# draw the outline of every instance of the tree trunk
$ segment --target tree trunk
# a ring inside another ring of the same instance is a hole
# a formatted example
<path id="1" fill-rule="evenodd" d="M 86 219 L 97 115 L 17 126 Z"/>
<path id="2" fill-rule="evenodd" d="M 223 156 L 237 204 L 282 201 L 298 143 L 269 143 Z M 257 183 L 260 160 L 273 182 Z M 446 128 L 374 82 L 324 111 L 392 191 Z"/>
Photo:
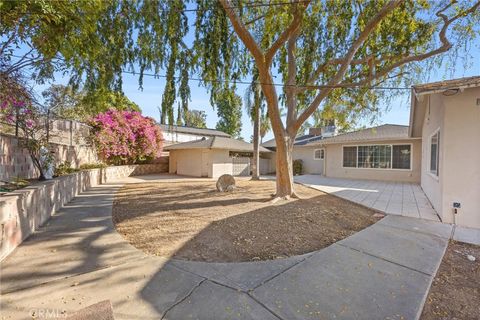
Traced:
<path id="1" fill-rule="evenodd" d="M 277 191 L 276 196 L 278 198 L 283 198 L 287 199 L 291 197 L 296 197 L 294 190 L 293 181 L 293 162 L 292 158 L 293 144 L 293 140 L 290 136 L 285 136 L 283 141 L 277 138 L 279 136 L 275 135 L 276 143 L 276 187 Z"/>
<path id="2" fill-rule="evenodd" d="M 260 174 L 259 165 L 260 159 L 259 154 L 260 138 L 259 140 L 260 126 L 260 107 L 256 100 L 254 103 L 254 113 L 253 148 L 252 171 L 252 180 L 259 180 Z"/>

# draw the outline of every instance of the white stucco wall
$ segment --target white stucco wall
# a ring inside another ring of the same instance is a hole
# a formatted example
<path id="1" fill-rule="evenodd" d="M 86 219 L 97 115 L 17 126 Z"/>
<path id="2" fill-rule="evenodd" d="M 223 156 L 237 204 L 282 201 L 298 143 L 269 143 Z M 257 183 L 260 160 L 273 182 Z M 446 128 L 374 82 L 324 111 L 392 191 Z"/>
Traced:
<path id="1" fill-rule="evenodd" d="M 480 228 L 480 108 L 477 104 L 477 99 L 480 99 L 480 88 L 472 88 L 451 96 L 440 96 L 444 103 L 443 148 L 444 152 L 440 165 L 443 182 L 442 207 L 441 215 L 444 222 L 454 222 L 453 202 L 461 202 L 461 208 L 455 218 L 458 225 Z"/>
<path id="2" fill-rule="evenodd" d="M 175 173 L 180 175 L 184 175 L 198 177 L 202 176 L 202 149 L 191 149 L 187 150 L 174 150 L 170 151 L 169 173 Z"/>
<path id="3" fill-rule="evenodd" d="M 420 139 L 407 139 L 405 140 L 383 141 L 369 141 L 368 143 L 348 144 L 339 144 L 325 145 L 325 159 L 326 163 L 324 175 L 330 177 L 354 179 L 363 179 L 389 181 L 395 181 L 419 183 L 420 181 L 421 142 Z M 343 168 L 343 146 L 356 145 L 367 145 L 381 144 L 412 144 L 412 153 L 411 170 L 387 169 L 359 168 Z"/>
<path id="4" fill-rule="evenodd" d="M 443 159 L 444 153 L 444 140 L 445 136 L 444 125 L 444 117 L 445 107 L 440 95 L 436 94 L 425 98 L 422 102 L 426 104 L 425 118 L 424 119 L 422 133 L 422 157 L 421 186 L 437 213 L 441 214 L 442 210 L 442 189 L 444 165 Z M 438 130 L 440 130 L 439 161 L 439 176 L 437 177 L 430 173 L 430 137 Z"/>
<path id="5" fill-rule="evenodd" d="M 322 174 L 324 166 L 324 160 L 314 160 L 314 150 L 321 149 L 321 147 L 301 146 L 295 146 L 293 152 L 293 160 L 301 159 L 303 163 L 303 174 Z"/>
<path id="6" fill-rule="evenodd" d="M 211 162 L 212 160 L 211 170 L 209 174 L 209 177 L 217 178 L 224 174 L 232 174 L 232 158 L 229 157 L 229 150 L 211 150 Z"/>

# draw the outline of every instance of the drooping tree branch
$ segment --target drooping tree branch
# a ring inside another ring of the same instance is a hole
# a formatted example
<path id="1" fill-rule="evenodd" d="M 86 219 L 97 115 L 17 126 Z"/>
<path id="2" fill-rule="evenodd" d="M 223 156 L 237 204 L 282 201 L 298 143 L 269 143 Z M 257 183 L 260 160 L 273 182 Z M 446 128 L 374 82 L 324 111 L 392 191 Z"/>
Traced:
<path id="1" fill-rule="evenodd" d="M 344 58 L 339 69 L 333 78 L 328 82 L 327 87 L 322 89 L 317 95 L 311 104 L 299 116 L 293 126 L 295 133 L 317 108 L 318 108 L 320 104 L 328 95 L 331 91 L 333 86 L 337 84 L 341 81 L 349 67 L 355 55 L 371 33 L 372 33 L 383 19 L 397 7 L 400 5 L 403 0 L 392 0 L 384 5 L 378 13 L 368 22 L 363 30 L 352 44 Z"/>
<path id="2" fill-rule="evenodd" d="M 297 4 L 294 9 L 293 19 L 291 23 L 279 36 L 273 43 L 270 48 L 266 51 L 265 56 L 265 60 L 268 66 L 270 66 L 276 53 L 285 43 L 289 39 L 297 32 L 300 26 L 303 17 L 303 13 L 310 3 L 310 1 L 303 1 L 299 9 Z"/>

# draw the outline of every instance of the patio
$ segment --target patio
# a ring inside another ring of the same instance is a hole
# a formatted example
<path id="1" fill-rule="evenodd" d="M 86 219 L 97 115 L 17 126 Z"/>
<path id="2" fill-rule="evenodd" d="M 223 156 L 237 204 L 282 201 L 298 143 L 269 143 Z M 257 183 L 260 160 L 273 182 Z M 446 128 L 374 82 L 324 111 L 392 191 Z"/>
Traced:
<path id="1" fill-rule="evenodd" d="M 304 175 L 294 177 L 297 182 L 325 192 L 388 214 L 419 218 L 428 220 L 439 221 L 439 217 L 421 188 L 419 184 L 383 181 L 344 179 L 327 177 L 319 175 Z"/>

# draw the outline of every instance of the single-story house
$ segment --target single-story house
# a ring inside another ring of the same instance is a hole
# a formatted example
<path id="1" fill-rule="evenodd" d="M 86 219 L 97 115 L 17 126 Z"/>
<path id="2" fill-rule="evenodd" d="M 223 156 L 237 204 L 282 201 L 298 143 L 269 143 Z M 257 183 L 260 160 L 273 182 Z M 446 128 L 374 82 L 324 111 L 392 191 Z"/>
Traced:
<path id="1" fill-rule="evenodd" d="M 421 139 L 421 187 L 443 221 L 469 227 L 480 228 L 480 76 L 419 85 L 412 87 L 412 102 L 410 116 L 409 138 Z"/>
<path id="2" fill-rule="evenodd" d="M 480 76 L 413 86 L 409 126 L 387 124 L 375 127 L 327 137 L 320 131 L 317 135 L 297 138 L 293 150 L 293 159 L 302 159 L 304 166 L 304 173 L 313 174 L 320 174 L 330 177 L 410 182 L 420 184 L 442 221 L 469 227 L 480 228 Z M 274 150 L 275 142 L 267 141 L 263 146 Z"/>
<path id="3" fill-rule="evenodd" d="M 214 136 L 209 138 L 203 138 L 198 140 L 171 145 L 164 148 L 169 154 L 169 172 L 177 174 L 198 177 L 210 177 L 215 178 L 225 174 L 230 174 L 238 176 L 247 176 L 251 174 L 250 164 L 253 153 L 253 144 L 227 137 Z M 272 162 L 270 161 L 271 151 L 263 147 L 260 147 L 260 167 L 262 175 L 269 172 L 268 164 Z"/>
<path id="4" fill-rule="evenodd" d="M 184 126 L 161 124 L 158 125 L 162 131 L 164 142 L 166 146 L 173 144 L 185 142 L 198 140 L 204 138 L 202 137 L 208 138 L 216 136 L 221 137 L 230 138 L 230 135 L 224 132 L 215 129 L 205 128 L 200 128 Z"/>

